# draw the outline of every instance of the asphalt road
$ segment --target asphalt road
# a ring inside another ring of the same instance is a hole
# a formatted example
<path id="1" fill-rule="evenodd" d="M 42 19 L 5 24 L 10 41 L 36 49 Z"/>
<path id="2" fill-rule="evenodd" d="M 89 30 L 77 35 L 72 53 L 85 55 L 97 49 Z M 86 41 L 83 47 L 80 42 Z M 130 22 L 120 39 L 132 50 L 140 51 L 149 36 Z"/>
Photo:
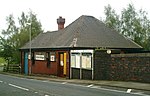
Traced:
<path id="1" fill-rule="evenodd" d="M 57 82 L 47 81 L 31 79 L 22 78 L 5 75 L 1 75 L 0 73 L 0 96 L 150 96 L 150 95 L 143 95 L 136 93 L 130 93 L 130 90 L 127 91 L 129 92 L 124 91 L 114 90 L 101 88 L 100 86 L 88 85 L 84 85 L 72 84 L 65 82 Z"/>

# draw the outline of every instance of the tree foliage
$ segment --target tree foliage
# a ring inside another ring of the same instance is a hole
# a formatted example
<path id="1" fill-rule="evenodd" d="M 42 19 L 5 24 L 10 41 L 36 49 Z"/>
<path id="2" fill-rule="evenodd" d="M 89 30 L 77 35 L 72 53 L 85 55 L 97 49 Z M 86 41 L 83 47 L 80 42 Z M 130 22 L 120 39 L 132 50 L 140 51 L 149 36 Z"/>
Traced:
<path id="1" fill-rule="evenodd" d="M 38 35 L 38 34 L 42 32 L 42 27 L 40 21 L 37 20 L 36 14 L 35 14 L 31 11 L 26 15 L 23 11 L 20 17 L 18 17 L 18 22 L 19 26 L 16 26 L 18 25 L 14 22 L 16 21 L 12 14 L 7 17 L 6 20 L 7 24 L 7 28 L 3 30 L 2 31 L 2 36 L 0 38 L 0 57 L 3 57 L 7 62 L 8 60 L 8 64 L 11 63 L 20 63 L 20 55 L 19 48 L 23 46 L 23 45 L 29 41 L 29 33 L 31 30 L 31 38 L 33 38 Z M 30 22 L 30 26 L 29 24 Z"/>
<path id="2" fill-rule="evenodd" d="M 124 8 L 121 12 L 121 15 L 119 15 L 114 11 L 116 10 L 112 9 L 110 5 L 109 5 L 105 7 L 105 11 L 104 12 L 106 17 L 104 21 L 104 22 L 108 27 L 113 28 L 118 31 L 126 37 L 131 39 L 140 45 L 146 50 L 150 50 L 150 21 L 148 17 L 148 13 L 145 11 L 144 11 L 141 9 L 137 11 L 136 10 L 134 7 L 134 5 L 130 4 L 126 7 L 128 8 Z"/>

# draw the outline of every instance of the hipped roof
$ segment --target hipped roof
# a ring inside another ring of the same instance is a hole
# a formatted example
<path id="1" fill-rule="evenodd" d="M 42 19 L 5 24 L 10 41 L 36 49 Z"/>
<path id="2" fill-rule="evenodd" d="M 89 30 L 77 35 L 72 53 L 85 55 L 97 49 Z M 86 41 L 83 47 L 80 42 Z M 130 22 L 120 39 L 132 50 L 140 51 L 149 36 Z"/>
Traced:
<path id="1" fill-rule="evenodd" d="M 37 48 L 35 49 L 44 48 L 70 48 L 74 47 L 91 48 L 103 47 L 108 48 L 124 48 L 131 49 L 138 48 L 136 49 L 142 48 L 142 47 L 131 40 L 123 36 L 116 31 L 110 28 L 106 27 L 106 25 L 101 21 L 97 19 L 92 16 L 87 16 L 83 15 L 77 19 L 65 28 L 61 30 L 50 32 L 42 33 L 32 40 L 31 44 L 31 48 Z M 26 43 L 21 49 L 29 49 L 30 46 L 29 45 L 30 42 Z"/>

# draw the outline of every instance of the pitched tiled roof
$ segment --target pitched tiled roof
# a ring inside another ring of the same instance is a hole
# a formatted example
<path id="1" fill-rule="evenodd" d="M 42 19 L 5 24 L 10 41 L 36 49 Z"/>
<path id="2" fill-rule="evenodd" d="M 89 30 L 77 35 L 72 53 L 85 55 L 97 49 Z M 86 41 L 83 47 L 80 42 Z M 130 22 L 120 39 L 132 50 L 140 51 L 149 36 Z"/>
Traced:
<path id="1" fill-rule="evenodd" d="M 39 34 L 36 38 L 32 40 L 31 47 L 34 48 L 53 48 L 78 47 L 84 47 L 93 48 L 97 47 L 116 48 L 142 48 L 141 46 L 130 40 L 121 35 L 117 32 L 116 31 L 105 26 L 105 24 L 97 19 L 91 16 L 84 16 L 84 15 L 80 17 L 65 28 L 61 30 L 57 31 L 43 33 Z M 29 47 L 29 43 L 26 44 L 26 45 L 21 48 L 22 49 L 28 49 Z"/>

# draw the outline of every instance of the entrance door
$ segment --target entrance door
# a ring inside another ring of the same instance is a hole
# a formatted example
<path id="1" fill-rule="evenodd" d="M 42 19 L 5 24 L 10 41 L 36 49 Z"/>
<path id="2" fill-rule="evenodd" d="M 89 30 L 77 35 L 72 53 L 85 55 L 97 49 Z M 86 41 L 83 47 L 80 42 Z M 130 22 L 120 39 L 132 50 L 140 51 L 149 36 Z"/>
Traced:
<path id="1" fill-rule="evenodd" d="M 28 72 L 28 54 L 29 53 L 25 52 L 24 57 L 24 72 L 27 76 Z"/>
<path id="2" fill-rule="evenodd" d="M 59 53 L 59 59 L 58 72 L 58 76 L 62 77 L 66 76 L 67 70 L 67 66 L 66 62 L 67 58 L 66 53 Z"/>

